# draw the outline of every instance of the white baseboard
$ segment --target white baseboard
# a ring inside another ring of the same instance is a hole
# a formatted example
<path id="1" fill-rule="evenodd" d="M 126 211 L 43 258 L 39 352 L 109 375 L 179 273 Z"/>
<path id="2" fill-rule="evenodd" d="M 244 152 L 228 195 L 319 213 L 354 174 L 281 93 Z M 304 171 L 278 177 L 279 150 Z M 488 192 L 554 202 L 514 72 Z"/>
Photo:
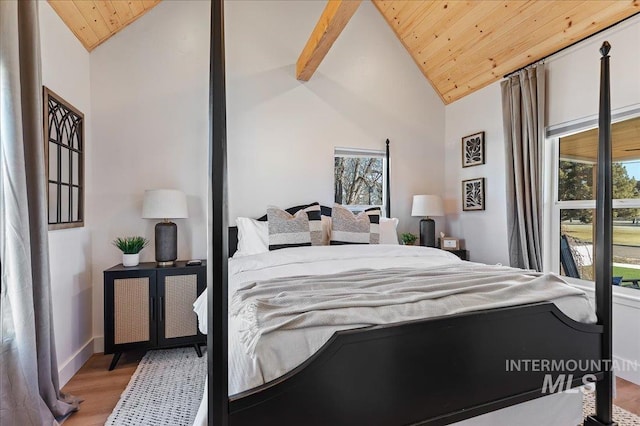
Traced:
<path id="1" fill-rule="evenodd" d="M 640 385 L 640 363 L 628 360 L 615 356 L 613 357 L 614 363 L 614 367 L 616 363 L 621 366 L 626 367 L 618 371 L 618 370 L 615 371 L 615 375 L 623 379 L 631 382 L 635 384 Z"/>
<path id="2" fill-rule="evenodd" d="M 104 351 L 104 336 L 94 336 L 94 341 L 93 352 L 96 353 L 103 353 Z"/>
<path id="3" fill-rule="evenodd" d="M 76 373 L 94 353 L 94 340 L 93 338 L 88 341 L 73 355 L 60 366 L 58 370 L 59 376 L 60 387 L 63 387 Z"/>

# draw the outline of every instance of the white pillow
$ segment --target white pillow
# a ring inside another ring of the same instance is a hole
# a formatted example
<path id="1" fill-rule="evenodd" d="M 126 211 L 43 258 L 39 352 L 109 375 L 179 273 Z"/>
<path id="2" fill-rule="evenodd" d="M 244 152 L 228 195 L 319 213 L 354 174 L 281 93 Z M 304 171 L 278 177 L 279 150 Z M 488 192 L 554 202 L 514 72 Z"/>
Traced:
<path id="1" fill-rule="evenodd" d="M 396 229 L 400 219 L 394 218 L 380 218 L 380 240 L 379 244 L 389 244 L 398 245 L 399 243 Z M 331 217 L 323 215 L 321 216 L 323 235 L 323 245 L 329 245 L 331 237 L 331 232 L 332 226 Z"/>
<path id="2" fill-rule="evenodd" d="M 397 230 L 397 226 L 400 220 L 396 218 L 380 218 L 380 240 L 379 244 L 388 244 L 397 245 L 399 244 L 398 239 Z"/>
<path id="3" fill-rule="evenodd" d="M 239 217 L 235 220 L 238 227 L 238 241 L 237 250 L 233 257 L 239 257 L 264 253 L 268 252 L 269 239 L 268 222 L 266 221 L 259 221 L 254 219 L 243 217 Z"/>

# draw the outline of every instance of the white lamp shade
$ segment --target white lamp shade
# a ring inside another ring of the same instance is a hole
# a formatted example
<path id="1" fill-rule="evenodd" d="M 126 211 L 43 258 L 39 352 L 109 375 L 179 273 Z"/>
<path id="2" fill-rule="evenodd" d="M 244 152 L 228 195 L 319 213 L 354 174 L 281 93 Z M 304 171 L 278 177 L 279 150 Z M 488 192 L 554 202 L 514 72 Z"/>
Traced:
<path id="1" fill-rule="evenodd" d="M 187 200 L 185 195 L 181 190 L 165 189 L 159 189 L 157 190 L 146 190 L 144 194 L 142 217 L 149 219 L 171 219 L 188 218 Z"/>
<path id="2" fill-rule="evenodd" d="M 419 216 L 423 217 L 430 216 L 444 216 L 444 212 L 443 203 L 441 197 L 436 195 L 413 195 L 412 212 L 412 216 Z"/>

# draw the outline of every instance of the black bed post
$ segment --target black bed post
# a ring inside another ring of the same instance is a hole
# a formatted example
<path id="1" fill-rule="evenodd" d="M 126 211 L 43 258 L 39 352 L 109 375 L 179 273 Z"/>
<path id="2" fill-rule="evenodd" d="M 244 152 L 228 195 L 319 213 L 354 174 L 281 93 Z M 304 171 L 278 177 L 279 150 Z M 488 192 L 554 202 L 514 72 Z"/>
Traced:
<path id="1" fill-rule="evenodd" d="M 208 425 L 228 426 L 228 388 L 227 289 L 228 240 L 227 195 L 226 142 L 226 102 L 225 79 L 224 18 L 224 0 L 211 0 L 210 71 L 210 96 L 209 100 L 211 195 L 212 222 L 209 270 L 208 301 L 208 324 L 207 345 L 208 367 Z"/>
<path id="2" fill-rule="evenodd" d="M 603 325 L 602 344 L 602 359 L 609 363 L 612 358 L 612 186 L 612 178 L 611 165 L 612 158 L 611 141 L 611 113 L 610 94 L 609 53 L 611 46 L 606 40 L 600 49 L 601 56 L 601 68 L 599 118 L 598 176 L 595 220 L 596 224 L 595 243 L 596 291 L 596 311 L 599 324 Z M 612 405 L 614 373 L 610 367 L 604 373 L 604 377 L 596 383 L 596 416 L 589 416 L 585 421 L 585 426 L 606 425 L 616 425 L 612 417 Z"/>
<path id="3" fill-rule="evenodd" d="M 390 143 L 389 139 L 386 139 L 386 173 L 387 177 L 386 186 L 386 214 L 387 218 L 391 218 L 391 203 L 390 188 L 391 190 L 390 181 L 390 152 L 389 143 Z"/>

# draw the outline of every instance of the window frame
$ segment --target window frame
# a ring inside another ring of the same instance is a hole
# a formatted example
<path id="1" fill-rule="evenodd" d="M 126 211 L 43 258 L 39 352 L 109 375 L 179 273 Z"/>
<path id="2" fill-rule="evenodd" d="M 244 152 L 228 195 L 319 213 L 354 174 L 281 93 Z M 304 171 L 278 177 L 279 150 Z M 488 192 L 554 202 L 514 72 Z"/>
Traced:
<path id="1" fill-rule="evenodd" d="M 543 238 L 544 256 L 544 271 L 560 274 L 560 238 L 561 224 L 560 218 L 561 210 L 595 209 L 597 200 L 559 200 L 558 186 L 559 182 L 560 140 L 561 138 L 593 129 L 597 127 L 597 117 L 593 116 L 547 128 L 544 150 L 544 168 L 543 173 L 545 182 L 543 190 L 543 222 L 549 224 Z M 617 110 L 612 113 L 612 124 L 623 121 L 640 117 L 640 104 Z M 612 209 L 633 208 L 640 208 L 640 199 L 612 199 Z M 637 291 L 637 289 L 628 289 L 615 287 L 617 291 Z M 593 284 L 595 282 L 581 278 L 580 281 Z"/>
<path id="2" fill-rule="evenodd" d="M 385 150 L 338 147 L 334 147 L 333 162 L 334 191 L 333 198 L 335 201 L 335 160 L 337 157 L 350 158 L 382 158 L 382 203 L 379 205 L 347 205 L 343 204 L 344 207 L 353 212 L 363 211 L 369 208 L 379 207 L 381 210 L 381 216 L 386 218 L 387 212 L 386 206 L 387 196 L 387 184 L 389 177 L 387 173 L 387 161 L 388 161 Z"/>

